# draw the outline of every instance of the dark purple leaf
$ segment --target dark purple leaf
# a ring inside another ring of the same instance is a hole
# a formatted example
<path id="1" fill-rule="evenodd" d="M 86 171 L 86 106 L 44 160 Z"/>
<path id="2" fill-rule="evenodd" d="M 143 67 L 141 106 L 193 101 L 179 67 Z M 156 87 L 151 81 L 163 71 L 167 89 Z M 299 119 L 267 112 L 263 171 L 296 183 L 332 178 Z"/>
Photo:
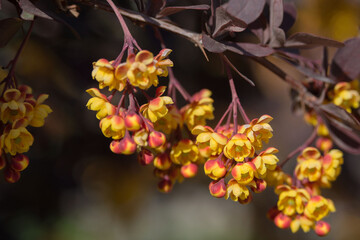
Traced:
<path id="1" fill-rule="evenodd" d="M 344 44 L 335 40 L 317 36 L 312 34 L 304 33 L 295 33 L 287 39 L 284 46 L 286 47 L 297 48 L 309 48 L 321 46 L 336 47 L 342 47 L 345 45 Z"/>
<path id="2" fill-rule="evenodd" d="M 240 32 L 246 29 L 247 25 L 246 23 L 229 15 L 223 7 L 219 7 L 216 9 L 215 28 L 212 36 L 215 37 L 222 34 L 227 31 L 236 32 Z"/>
<path id="3" fill-rule="evenodd" d="M 356 78 L 360 75 L 360 38 L 353 38 L 345 41 L 345 46 L 337 51 L 333 59 L 331 66 L 331 75 L 338 81 L 350 81 Z"/>
<path id="4" fill-rule="evenodd" d="M 166 0 L 152 0 L 148 2 L 147 12 L 146 10 L 147 15 L 152 16 L 156 16 L 156 15 L 160 10 L 164 8 L 166 4 Z"/>
<path id="5" fill-rule="evenodd" d="M 6 19 L 0 20 L 0 48 L 5 47 L 6 45 L 21 27 L 23 22 L 21 19 L 17 18 L 8 18 Z"/>
<path id="6" fill-rule="evenodd" d="M 269 45 L 272 47 L 282 47 L 285 41 L 285 32 L 280 28 L 279 28 L 283 20 L 283 15 L 284 11 L 283 6 L 283 0 L 270 0 L 270 41 Z"/>
<path id="7" fill-rule="evenodd" d="M 211 52 L 216 53 L 221 53 L 225 51 L 226 51 L 226 46 L 224 44 L 217 41 L 213 39 L 209 36 L 205 34 L 202 34 L 202 43 L 205 49 L 206 49 Z"/>
<path id="8" fill-rule="evenodd" d="M 299 65 L 295 67 L 302 73 L 308 77 L 314 78 L 314 79 L 328 83 L 334 83 L 334 80 L 325 76 L 319 74 L 312 71 L 311 69 L 310 69 Z"/>
<path id="9" fill-rule="evenodd" d="M 26 18 L 26 20 L 32 20 L 31 17 L 36 16 L 52 20 L 52 18 L 42 11 L 36 7 L 33 3 L 28 0 L 19 0 L 19 5 L 22 10 L 23 10 L 22 14 L 22 18 Z"/>
<path id="10" fill-rule="evenodd" d="M 335 119 L 340 122 L 341 122 L 345 125 L 351 127 L 349 128 L 360 130 L 360 122 L 351 114 L 344 109 L 331 103 L 329 104 L 325 104 L 320 106 L 321 111 L 325 114 L 328 118 Z"/>
<path id="11" fill-rule="evenodd" d="M 226 48 L 227 50 L 243 55 L 250 56 L 261 57 L 265 57 L 270 55 L 274 53 L 275 51 L 274 49 L 267 47 L 262 46 L 258 44 L 248 43 L 239 43 L 227 42 L 226 44 L 225 42 Z"/>
<path id="12" fill-rule="evenodd" d="M 200 10 L 205 11 L 210 9 L 210 6 L 205 4 L 202 4 L 200 5 L 182 6 L 178 6 L 166 7 L 161 10 L 157 15 L 157 18 L 160 18 L 174 14 L 184 10 Z"/>
<path id="13" fill-rule="evenodd" d="M 264 45 L 269 41 L 270 37 L 270 31 L 268 21 L 264 14 L 261 14 L 258 19 L 250 24 L 249 26 L 248 24 L 248 29 L 250 29 L 252 33 L 256 35 L 260 41 L 260 43 Z"/>
<path id="14" fill-rule="evenodd" d="M 286 32 L 292 27 L 295 22 L 297 14 L 295 5 L 293 4 L 295 3 L 290 3 L 286 2 L 285 4 L 284 2 L 284 13 L 283 20 L 280 26 L 280 28 L 284 30 Z"/>
<path id="15" fill-rule="evenodd" d="M 249 24 L 253 22 L 259 17 L 262 12 L 265 5 L 265 0 L 230 0 L 227 5 L 226 8 L 227 12 L 234 17 L 241 20 L 246 23 Z"/>

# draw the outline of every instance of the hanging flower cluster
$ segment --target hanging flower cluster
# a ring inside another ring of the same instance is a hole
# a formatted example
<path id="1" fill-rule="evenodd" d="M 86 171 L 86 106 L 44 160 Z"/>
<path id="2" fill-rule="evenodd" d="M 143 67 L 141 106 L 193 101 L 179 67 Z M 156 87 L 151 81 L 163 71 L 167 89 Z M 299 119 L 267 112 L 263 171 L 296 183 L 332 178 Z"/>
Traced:
<path id="1" fill-rule="evenodd" d="M 276 148 L 270 147 L 258 153 L 263 147 L 263 143 L 267 143 L 272 136 L 272 129 L 269 123 L 273 118 L 267 115 L 263 115 L 258 119 L 253 119 L 250 123 L 239 126 L 235 128 L 233 124 L 227 123 L 226 125 L 220 126 L 215 130 L 208 126 L 197 125 L 191 132 L 197 136 L 196 141 L 202 155 L 206 160 L 204 167 L 205 174 L 213 180 L 209 185 L 209 189 L 212 196 L 219 198 L 225 197 L 242 204 L 249 203 L 252 199 L 252 195 L 249 189 L 253 192 L 258 193 L 266 189 L 267 184 L 265 180 L 267 173 L 275 170 L 277 165 L 278 159 L 275 155 L 278 151 Z M 225 178 L 229 175 L 231 175 L 230 179 L 226 182 Z"/>
<path id="2" fill-rule="evenodd" d="M 158 86 L 160 76 L 168 76 L 168 68 L 173 66 L 172 61 L 167 58 L 171 51 L 170 49 L 163 49 L 155 58 L 151 52 L 142 49 L 136 54 L 130 53 L 125 63 L 115 63 L 119 61 L 109 61 L 101 59 L 94 63 L 93 78 L 99 82 L 99 89 L 107 87 L 109 91 L 114 91 L 108 96 L 102 94 L 98 88 L 91 88 L 86 91 L 92 96 L 87 104 L 88 109 L 98 112 L 97 117 L 100 121 L 100 128 L 105 137 L 112 138 L 110 146 L 111 151 L 117 154 L 124 154 L 128 155 L 137 152 L 139 162 L 143 165 L 154 164 L 154 173 L 160 180 L 157 188 L 164 192 L 169 192 L 176 181 L 180 181 L 184 178 L 190 178 L 195 176 L 199 165 L 203 160 L 200 150 L 192 140 L 193 136 L 188 134 L 194 125 L 201 123 L 205 124 L 207 119 L 213 119 L 213 110 L 211 92 L 205 89 L 188 98 L 188 104 L 179 109 L 174 102 L 172 97 L 165 96 L 166 86 L 157 87 L 155 97 L 151 97 L 143 90 L 147 90 L 152 86 Z M 140 106 L 135 94 L 141 91 L 149 101 Z M 113 105 L 112 100 L 117 91 L 123 95 L 117 105 Z M 124 104 L 127 97 L 129 104 Z M 171 77 L 169 81 L 177 81 Z M 180 83 L 176 82 L 175 87 Z"/>
<path id="3" fill-rule="evenodd" d="M 298 163 L 295 169 L 295 183 L 286 185 L 281 184 L 276 187 L 275 191 L 279 196 L 278 205 L 269 211 L 269 216 L 279 228 L 290 228 L 293 233 L 297 232 L 301 226 L 305 233 L 313 229 L 320 236 L 326 235 L 330 230 L 330 224 L 321 220 L 331 212 L 336 211 L 332 201 L 321 196 L 320 187 L 331 187 L 330 181 L 335 181 L 341 170 L 341 165 L 343 162 L 343 155 L 340 150 L 334 149 L 326 153 L 322 156 L 318 149 L 313 147 L 309 147 L 304 149 L 297 159 Z"/>
<path id="4" fill-rule="evenodd" d="M 27 152 L 34 141 L 32 134 L 28 131 L 27 127 L 40 127 L 44 125 L 45 118 L 52 112 L 51 108 L 47 105 L 42 103 L 49 97 L 45 94 L 40 95 L 37 99 L 33 96 L 31 87 L 24 85 L 22 85 L 15 88 L 8 88 L 4 90 L 1 98 L 0 99 L 0 112 L 1 128 L 2 130 L 0 138 L 0 169 L 4 169 L 4 176 L 6 181 L 10 183 L 17 182 L 20 178 L 20 172 L 26 169 L 29 163 L 29 158 L 22 153 Z"/>

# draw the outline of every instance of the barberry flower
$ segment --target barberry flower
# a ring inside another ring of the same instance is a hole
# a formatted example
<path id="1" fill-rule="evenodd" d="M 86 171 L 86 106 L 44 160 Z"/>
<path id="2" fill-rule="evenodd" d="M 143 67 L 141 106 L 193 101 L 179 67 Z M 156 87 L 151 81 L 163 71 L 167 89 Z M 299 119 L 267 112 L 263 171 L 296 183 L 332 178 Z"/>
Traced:
<path id="1" fill-rule="evenodd" d="M 302 214 L 304 211 L 305 204 L 307 203 L 310 198 L 310 196 L 308 192 L 304 189 L 292 188 L 288 186 L 284 185 L 281 185 L 276 188 L 275 192 L 279 195 L 279 199 L 277 203 L 277 205 L 278 209 L 288 216 L 292 216 L 297 213 L 298 214 Z"/>
<path id="2" fill-rule="evenodd" d="M 277 163 L 280 160 L 273 154 L 278 152 L 279 151 L 275 148 L 271 147 L 262 152 L 256 157 L 252 160 L 256 168 L 257 172 L 261 177 L 265 177 L 268 169 L 272 171 L 273 170 L 275 170 Z"/>
<path id="3" fill-rule="evenodd" d="M 307 216 L 301 215 L 297 215 L 293 221 L 291 222 L 290 227 L 292 232 L 294 233 L 298 231 L 300 227 L 301 227 L 304 232 L 309 232 L 310 230 L 314 225 L 314 221 L 311 220 L 306 217 Z"/>
<path id="4" fill-rule="evenodd" d="M 266 175 L 264 178 L 264 179 L 267 183 L 269 186 L 273 186 L 275 187 L 281 185 L 285 183 L 291 185 L 292 181 L 291 177 L 287 174 L 283 172 L 280 168 L 281 167 L 276 167 L 275 170 L 267 170 Z"/>
<path id="5" fill-rule="evenodd" d="M 290 217 L 286 215 L 281 212 L 278 214 L 277 214 L 274 220 L 275 225 L 280 228 L 283 229 L 285 229 L 289 227 L 291 223 L 291 219 Z"/>
<path id="6" fill-rule="evenodd" d="M 110 147 L 111 151 L 117 154 L 131 155 L 132 154 L 136 151 L 136 148 L 137 146 L 135 142 L 130 136 L 127 131 L 123 139 L 119 140 L 113 140 L 110 145 Z"/>
<path id="7" fill-rule="evenodd" d="M 191 178 L 195 176 L 196 175 L 198 170 L 198 166 L 196 164 L 192 163 L 190 163 L 190 162 L 182 166 L 180 171 L 183 177 L 184 176 L 186 178 Z"/>
<path id="8" fill-rule="evenodd" d="M 143 124 L 143 122 L 141 118 L 138 114 L 133 111 L 128 111 L 130 112 L 127 112 L 125 117 L 124 120 L 125 126 L 127 130 L 132 131 L 136 131 L 140 130 Z"/>
<path id="9" fill-rule="evenodd" d="M 215 197 L 220 198 L 224 197 L 226 193 L 226 187 L 224 179 L 220 179 L 219 181 L 212 181 L 209 185 L 209 190 L 211 195 Z"/>
<path id="10" fill-rule="evenodd" d="M 162 133 L 158 131 L 153 131 L 151 132 L 150 132 L 148 140 L 148 146 L 155 149 L 158 148 L 163 147 L 166 142 L 166 136 Z"/>
<path id="11" fill-rule="evenodd" d="M 332 201 L 323 197 L 319 195 L 311 198 L 308 202 L 305 208 L 304 213 L 309 219 L 314 219 L 312 220 L 318 221 L 327 216 L 329 212 L 335 212 L 335 208 Z"/>
<path id="12" fill-rule="evenodd" d="M 225 158 L 223 157 L 219 158 L 218 156 L 217 158 L 209 159 L 204 165 L 204 170 L 206 175 L 212 179 L 217 180 L 224 177 L 226 175 L 227 171 L 226 167 L 225 166 Z"/>
<path id="13" fill-rule="evenodd" d="M 231 172 L 233 178 L 237 180 L 239 184 L 245 185 L 248 184 L 253 181 L 254 177 L 254 176 L 256 173 L 256 169 L 255 165 L 251 162 L 248 162 L 244 163 L 237 163 L 233 168 Z"/>
<path id="14" fill-rule="evenodd" d="M 29 123 L 30 126 L 37 127 L 41 127 L 43 126 L 45 122 L 45 118 L 52 112 L 52 109 L 47 105 L 42 103 L 48 98 L 48 94 L 41 94 L 36 101 L 31 102 L 32 106 L 31 111 L 27 111 L 26 115 L 27 115 Z M 28 107 L 27 102 L 29 102 L 27 98 L 25 104 L 28 110 Z"/>
<path id="15" fill-rule="evenodd" d="M 315 226 L 315 231 L 318 236 L 323 236 L 327 235 L 330 231 L 331 228 L 329 223 L 322 221 L 318 221 Z"/>
<path id="16" fill-rule="evenodd" d="M 320 153 L 317 149 L 312 147 L 309 147 L 304 149 L 302 153 L 298 158 L 298 164 L 295 169 L 295 171 L 296 175 L 299 180 L 307 179 L 311 182 L 315 182 L 319 180 L 321 177 L 321 173 L 322 166 L 321 155 Z"/>
<path id="17" fill-rule="evenodd" d="M 98 89 L 94 88 L 89 88 L 86 92 L 90 94 L 93 97 L 89 99 L 89 100 L 86 106 L 87 106 L 88 109 L 93 111 L 97 111 L 96 117 L 100 120 L 105 117 L 109 115 L 114 115 L 116 111 L 116 110 L 115 106 L 110 103 L 105 95 L 101 93 Z"/>
<path id="18" fill-rule="evenodd" d="M 11 162 L 11 168 L 17 171 L 22 171 L 28 167 L 29 163 L 29 159 L 26 155 L 22 154 L 16 154 L 16 155 L 12 157 Z"/>
<path id="19" fill-rule="evenodd" d="M 171 49 L 162 49 L 159 53 L 154 59 L 156 68 L 156 72 L 158 76 L 164 76 L 164 77 L 168 76 L 168 69 L 169 67 L 173 67 L 173 62 L 169 59 L 167 58 L 168 56 L 172 51 Z"/>
<path id="20" fill-rule="evenodd" d="M 356 109 L 357 108 L 359 107 L 360 97 L 359 92 L 353 89 L 352 88 L 351 84 L 347 82 L 340 82 L 335 85 L 333 95 L 333 103 L 343 108 L 350 113 L 352 112 L 352 108 Z"/>
<path id="21" fill-rule="evenodd" d="M 110 115 L 105 118 L 103 118 L 100 122 L 100 127 L 105 137 L 112 138 L 117 140 L 123 138 L 125 134 L 126 129 L 125 128 L 125 124 L 124 120 L 121 116 L 115 115 Z"/>
<path id="22" fill-rule="evenodd" d="M 1 148 L 4 149 L 5 153 L 9 153 L 13 156 L 17 154 L 18 153 L 23 153 L 28 151 L 30 146 L 33 144 L 34 139 L 30 132 L 25 128 L 28 124 L 26 120 L 25 119 L 21 119 L 19 120 L 15 120 L 12 125 L 8 125 L 6 126 L 4 131 L 0 138 Z"/>
<path id="23" fill-rule="evenodd" d="M 143 116 L 147 118 L 152 122 L 154 123 L 155 122 L 159 119 L 163 117 L 168 113 L 168 109 L 166 105 L 171 104 L 173 104 L 173 99 L 172 101 L 171 97 L 165 96 L 161 96 L 163 97 L 157 97 L 153 99 L 148 103 L 141 106 L 140 111 L 141 113 L 142 111 Z"/>
<path id="24" fill-rule="evenodd" d="M 256 150 L 260 150 L 262 148 L 263 142 L 268 143 L 269 139 L 273 136 L 272 132 L 273 130 L 270 125 L 269 122 L 273 119 L 271 116 L 267 115 L 263 115 L 258 119 L 254 119 L 249 123 L 251 124 L 246 124 L 242 125 L 239 132 L 245 134 L 251 142 L 255 148 Z"/>
<path id="25" fill-rule="evenodd" d="M 164 132 L 165 134 L 169 134 L 172 132 L 170 131 L 176 130 L 179 125 L 181 129 L 182 125 L 182 118 L 180 114 L 180 113 L 175 106 L 171 105 L 168 107 L 168 111 L 167 114 L 163 117 L 158 119 L 154 124 L 154 128 L 158 131 Z"/>
<path id="26" fill-rule="evenodd" d="M 255 150 L 253 146 L 247 137 L 243 134 L 236 134 L 230 139 L 224 148 L 224 153 L 227 158 L 232 159 L 233 159 L 238 162 L 242 162 L 247 157 L 253 157 Z"/>
<path id="27" fill-rule="evenodd" d="M 182 139 L 172 147 L 170 154 L 171 161 L 175 163 L 175 164 L 184 165 L 190 162 L 194 163 L 198 161 L 199 157 L 199 151 L 197 146 L 189 139 Z"/>
<path id="28" fill-rule="evenodd" d="M 233 201 L 237 201 L 241 200 L 244 201 L 250 197 L 250 192 L 248 188 L 244 185 L 238 183 L 237 180 L 233 179 L 231 179 L 228 183 L 226 188 L 226 192 L 225 199 L 231 198 Z"/>
<path id="29" fill-rule="evenodd" d="M 109 61 L 105 59 L 99 59 L 98 61 L 93 63 L 93 68 L 92 75 L 93 79 L 96 79 L 99 83 L 99 88 L 102 89 L 106 87 L 109 87 L 109 91 L 111 91 L 114 89 L 121 91 L 123 90 L 126 84 L 126 81 L 119 79 L 116 78 L 114 73 L 115 69 L 113 65 L 113 61 Z"/>
<path id="30" fill-rule="evenodd" d="M 158 169 L 163 170 L 167 170 L 171 167 L 172 163 L 167 153 L 159 153 L 154 159 L 154 166 Z"/>
<path id="31" fill-rule="evenodd" d="M 150 151 L 149 150 L 144 148 L 144 149 L 141 150 L 138 155 L 138 160 L 141 165 L 148 165 L 152 163 L 154 159 L 154 154 Z"/>
<path id="32" fill-rule="evenodd" d="M 199 92 L 193 95 L 191 99 L 191 103 L 185 106 L 181 109 L 181 112 L 183 116 L 184 121 L 187 126 L 189 130 L 191 130 L 197 125 L 206 125 L 206 120 L 210 120 L 214 118 L 213 113 L 214 108 L 212 107 L 213 99 L 209 97 L 212 95 L 211 91 L 207 89 L 204 89 Z"/>
<path id="33" fill-rule="evenodd" d="M 196 142 L 198 145 L 200 149 L 205 149 L 209 147 L 211 151 L 211 155 L 219 155 L 223 150 L 228 141 L 227 137 L 219 133 L 214 132 L 214 130 L 208 126 L 204 126 L 198 125 L 192 129 L 192 133 L 193 135 L 197 135 Z M 203 156 L 206 157 L 210 157 L 208 156 Z"/>
<path id="34" fill-rule="evenodd" d="M 0 106 L 1 114 L 0 116 L 3 123 L 12 122 L 25 116 L 26 110 L 26 108 L 24 102 L 25 98 L 25 94 L 23 94 L 17 89 L 7 89 L 4 93 L 2 98 L 0 100 Z"/>

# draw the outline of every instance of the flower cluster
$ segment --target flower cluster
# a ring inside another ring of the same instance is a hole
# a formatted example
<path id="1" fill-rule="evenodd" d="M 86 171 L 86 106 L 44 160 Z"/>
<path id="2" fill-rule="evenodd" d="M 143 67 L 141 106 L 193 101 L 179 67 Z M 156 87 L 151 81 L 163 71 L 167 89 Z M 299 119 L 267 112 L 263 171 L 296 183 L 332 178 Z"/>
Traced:
<path id="1" fill-rule="evenodd" d="M 272 129 L 269 123 L 273 118 L 267 115 L 263 115 L 258 119 L 254 119 L 248 124 L 236 127 L 232 124 L 227 124 L 214 130 L 211 127 L 199 125 L 193 128 L 192 133 L 197 136 L 196 140 L 201 154 L 206 160 L 204 167 L 205 174 L 213 180 L 209 186 L 210 194 L 218 198 L 226 197 L 243 204 L 248 203 L 252 200 L 252 195 L 249 188 L 256 193 L 261 192 L 266 189 L 267 183 L 265 179 L 268 173 L 276 170 L 278 159 L 275 155 L 278 151 L 276 148 L 270 147 L 259 153 L 255 153 L 263 148 L 263 143 L 267 143 L 272 136 Z M 232 175 L 226 184 L 225 179 L 230 174 Z"/>
<path id="2" fill-rule="evenodd" d="M 49 97 L 45 94 L 40 95 L 37 99 L 33 96 L 31 87 L 25 85 L 21 85 L 16 88 L 9 88 L 4 91 L 2 96 L 0 99 L 0 112 L 1 128 L 2 130 L 0 140 L 0 169 L 5 168 L 4 172 L 5 180 L 11 183 L 18 181 L 20 177 L 20 172 L 27 168 L 29 161 L 28 157 L 22 153 L 28 152 L 34 140 L 32 134 L 28 131 L 27 127 L 40 127 L 44 125 L 45 118 L 52 112 L 51 108 L 47 105 L 42 103 Z"/>
<path id="3" fill-rule="evenodd" d="M 350 83 L 351 82 L 340 82 L 335 85 L 333 90 L 328 93 L 329 98 L 334 104 L 343 108 L 350 113 L 352 112 L 352 109 L 356 109 L 359 108 L 360 101 L 360 97 L 359 90 L 357 85 L 359 84 L 357 80 L 355 80 Z"/>
<path id="4" fill-rule="evenodd" d="M 281 184 L 276 187 L 275 191 L 279 196 L 278 205 L 269 211 L 269 216 L 279 228 L 290 228 L 293 233 L 298 231 L 300 227 L 306 232 L 313 228 L 317 234 L 321 236 L 326 235 L 330 230 L 330 225 L 321 220 L 331 212 L 336 211 L 332 201 L 320 195 L 320 187 L 331 187 L 330 182 L 335 180 L 340 172 L 343 160 L 341 151 L 334 149 L 322 156 L 318 149 L 313 147 L 309 147 L 304 149 L 302 153 L 297 157 L 298 162 L 294 174 L 296 186 L 292 184 L 287 185 Z"/>
<path id="5" fill-rule="evenodd" d="M 118 64 L 114 61 L 100 60 L 95 63 L 92 75 L 99 83 L 99 88 L 108 87 L 109 91 L 114 91 L 108 96 L 102 94 L 99 89 L 93 88 L 86 90 L 92 97 L 87 104 L 88 109 L 98 112 L 96 116 L 100 121 L 100 128 L 105 137 L 112 138 L 110 146 L 111 151 L 117 154 L 132 154 L 137 152 L 140 165 L 154 165 L 154 175 L 159 178 L 158 189 L 163 192 L 170 192 L 176 180 L 180 182 L 185 178 L 195 177 L 199 164 L 203 163 L 203 158 L 198 147 L 188 134 L 195 124 L 206 124 L 206 120 L 213 118 L 213 110 L 211 92 L 205 88 L 188 99 L 188 104 L 179 109 L 171 97 L 164 95 L 167 87 L 161 86 L 156 89 L 155 97 L 151 98 L 144 90 L 158 85 L 158 76 L 168 76 L 168 68 L 174 64 L 167 57 L 171 50 L 165 48 L 155 58 L 149 51 L 143 50 L 135 54 L 128 54 L 126 62 Z M 140 106 L 135 94 L 139 88 L 148 100 L 148 102 Z M 123 92 L 118 105 L 112 105 L 112 99 L 116 92 Z M 128 107 L 124 102 L 127 95 L 128 99 Z"/>

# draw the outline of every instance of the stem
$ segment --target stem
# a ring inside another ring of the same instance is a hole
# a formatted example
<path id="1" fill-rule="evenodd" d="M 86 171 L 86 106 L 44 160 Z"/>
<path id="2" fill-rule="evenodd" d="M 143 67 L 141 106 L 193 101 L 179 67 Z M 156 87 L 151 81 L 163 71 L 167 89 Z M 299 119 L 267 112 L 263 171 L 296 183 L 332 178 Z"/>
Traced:
<path id="1" fill-rule="evenodd" d="M 300 146 L 288 155 L 286 159 L 281 163 L 278 165 L 282 168 L 291 158 L 304 149 L 310 145 L 315 139 L 317 135 L 317 130 L 315 127 L 312 133 L 308 139 Z"/>
<path id="2" fill-rule="evenodd" d="M 238 106 L 241 114 L 246 124 L 249 124 L 250 122 L 250 120 L 247 115 L 241 104 L 240 99 L 238 98 L 236 103 L 237 103 Z"/>
<path id="3" fill-rule="evenodd" d="M 231 89 L 232 99 L 233 120 L 233 125 L 234 123 L 233 130 L 233 135 L 237 133 L 237 129 L 238 125 L 237 120 L 238 115 L 237 114 L 237 110 L 236 101 L 238 98 L 236 91 L 236 90 L 233 79 L 231 73 L 231 71 L 227 63 L 224 60 L 224 63 L 229 81 L 230 89 Z"/>
<path id="4" fill-rule="evenodd" d="M 223 121 L 233 107 L 233 102 L 231 102 L 227 109 L 219 121 L 214 130 L 216 133 L 216 131 L 220 126 Z"/>
<path id="5" fill-rule="evenodd" d="M 191 102 L 191 98 L 190 94 L 186 91 L 180 83 L 175 77 L 171 68 L 168 69 L 169 75 L 169 80 L 172 85 L 177 89 L 182 96 L 187 102 Z"/>

